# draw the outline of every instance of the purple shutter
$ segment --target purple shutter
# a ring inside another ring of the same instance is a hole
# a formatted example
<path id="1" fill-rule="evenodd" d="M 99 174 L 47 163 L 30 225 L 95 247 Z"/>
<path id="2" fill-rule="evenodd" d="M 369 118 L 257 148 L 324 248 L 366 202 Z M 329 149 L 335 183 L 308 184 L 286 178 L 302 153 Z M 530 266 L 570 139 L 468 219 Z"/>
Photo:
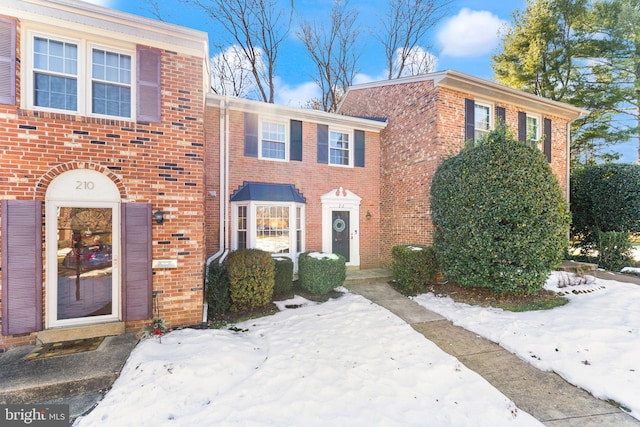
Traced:
<path id="1" fill-rule="evenodd" d="M 302 161 L 302 122 L 297 120 L 290 120 L 290 161 Z"/>
<path id="2" fill-rule="evenodd" d="M 544 134 L 544 138 L 543 151 L 549 163 L 551 162 L 551 152 L 552 142 L 551 138 L 552 128 L 552 122 L 549 118 L 544 118 L 543 124 Z"/>
<path id="3" fill-rule="evenodd" d="M 328 150 L 329 152 L 328 143 L 328 126 L 317 124 L 317 163 L 321 163 L 328 164 Z"/>
<path id="4" fill-rule="evenodd" d="M 354 155 L 354 167 L 365 167 L 365 132 L 361 130 L 354 130 L 354 146 L 355 150 Z"/>
<path id="5" fill-rule="evenodd" d="M 473 141 L 475 138 L 475 104 L 474 100 L 470 99 L 465 99 L 465 141 Z"/>
<path id="6" fill-rule="evenodd" d="M 2 200 L 2 331 L 3 335 L 28 333 L 42 330 L 42 301 L 43 297 L 42 280 L 42 201 L 30 201 Z"/>
<path id="7" fill-rule="evenodd" d="M 138 46 L 137 49 L 137 120 L 148 122 L 160 122 L 161 120 L 161 53 L 159 50 Z"/>
<path id="8" fill-rule="evenodd" d="M 150 319 L 152 315 L 152 238 L 151 234 L 152 222 L 151 205 L 142 203 L 122 203 L 122 230 L 121 234 L 122 262 L 122 291 L 124 321 Z"/>
<path id="9" fill-rule="evenodd" d="M 527 141 L 527 120 L 526 113 L 524 112 L 518 112 L 518 141 L 525 142 Z"/>
<path id="10" fill-rule="evenodd" d="M 0 76 L 3 76 L 0 79 L 0 104 L 15 105 L 16 101 L 16 66 L 15 62 L 16 58 L 16 24 L 14 20 L 4 18 L 0 18 Z"/>
<path id="11" fill-rule="evenodd" d="M 245 111 L 244 116 L 244 155 L 252 157 L 258 157 L 258 114 L 246 113 Z"/>
<path id="12" fill-rule="evenodd" d="M 504 126 L 506 123 L 506 109 L 503 107 L 498 106 L 497 108 L 496 106 L 496 114 L 498 121 L 497 119 L 496 127 L 499 126 Z"/>

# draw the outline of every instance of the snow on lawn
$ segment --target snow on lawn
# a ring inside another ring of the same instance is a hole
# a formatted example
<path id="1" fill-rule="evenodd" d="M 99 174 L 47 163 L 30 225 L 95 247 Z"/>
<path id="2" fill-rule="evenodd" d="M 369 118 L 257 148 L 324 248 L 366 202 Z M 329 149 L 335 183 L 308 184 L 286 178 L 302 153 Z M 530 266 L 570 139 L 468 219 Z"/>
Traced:
<path id="1" fill-rule="evenodd" d="M 591 392 L 594 396 L 604 399 L 612 399 L 631 411 L 631 415 L 640 419 L 640 286 L 590 277 L 587 284 L 558 287 L 576 281 L 574 276 L 567 273 L 553 272 L 544 287 L 557 292 L 565 292 L 570 301 L 567 305 L 549 310 L 518 313 L 457 303 L 447 297 L 438 297 L 431 293 L 417 296 L 414 300 L 423 306 L 446 317 L 456 324 L 498 343 L 503 347 L 542 370 L 554 371 L 571 383 Z"/>
<path id="2" fill-rule="evenodd" d="M 297 298 L 290 303 L 304 307 L 285 310 L 274 315 L 237 324 L 235 330 L 182 330 L 169 333 L 159 342 L 153 339 L 143 341 L 134 349 L 119 378 L 100 404 L 89 414 L 76 422 L 76 426 L 196 426 L 200 425 L 285 426 L 541 426 L 539 422 L 523 411 L 481 377 L 438 348 L 393 314 L 357 295 L 347 294 L 338 299 L 319 304 L 306 304 L 304 299 Z"/>

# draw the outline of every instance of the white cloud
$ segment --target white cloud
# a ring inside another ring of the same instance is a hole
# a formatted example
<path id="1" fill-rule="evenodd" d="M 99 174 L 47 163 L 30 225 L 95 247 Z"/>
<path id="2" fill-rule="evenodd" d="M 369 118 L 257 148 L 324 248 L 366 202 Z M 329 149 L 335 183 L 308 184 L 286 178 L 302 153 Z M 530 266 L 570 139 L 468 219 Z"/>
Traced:
<path id="1" fill-rule="evenodd" d="M 286 83 L 279 78 L 275 78 L 276 92 L 275 104 L 296 107 L 305 107 L 308 101 L 315 98 L 319 98 L 321 95 L 320 89 L 315 82 L 304 82 L 294 86 L 292 86 Z"/>
<path id="2" fill-rule="evenodd" d="M 480 56 L 489 53 L 498 45 L 499 39 L 499 30 L 508 23 L 490 12 L 486 11 L 474 11 L 464 7 L 457 15 L 447 20 L 444 25 L 437 34 L 437 38 L 442 48 L 442 54 L 455 57 L 469 57 Z"/>
<path id="3" fill-rule="evenodd" d="M 405 67 L 400 77 L 405 77 L 425 74 L 436 70 L 438 61 L 437 57 L 420 46 L 417 46 L 410 50 L 410 51 L 405 62 Z M 395 67 L 400 67 L 400 56 L 402 52 L 399 48 L 395 56 Z"/>

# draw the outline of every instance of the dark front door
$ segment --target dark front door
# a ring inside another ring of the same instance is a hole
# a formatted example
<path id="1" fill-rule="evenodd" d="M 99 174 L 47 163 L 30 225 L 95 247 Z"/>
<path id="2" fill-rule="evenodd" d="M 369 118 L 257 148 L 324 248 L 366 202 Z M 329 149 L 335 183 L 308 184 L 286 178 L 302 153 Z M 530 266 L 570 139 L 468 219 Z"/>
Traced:
<path id="1" fill-rule="evenodd" d="M 332 211 L 332 252 L 342 255 L 348 263 L 350 260 L 350 238 L 349 215 L 349 211 Z"/>

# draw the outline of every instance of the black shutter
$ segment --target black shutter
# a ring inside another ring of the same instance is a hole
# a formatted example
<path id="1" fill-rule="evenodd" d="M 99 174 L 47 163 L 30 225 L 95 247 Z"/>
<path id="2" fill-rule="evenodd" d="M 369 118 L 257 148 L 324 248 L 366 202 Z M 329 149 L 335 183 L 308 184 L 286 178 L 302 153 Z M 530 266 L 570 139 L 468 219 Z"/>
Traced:
<path id="1" fill-rule="evenodd" d="M 250 113 L 244 113 L 244 122 L 245 120 L 244 129 L 244 152 L 245 156 L 258 157 L 258 115 Z"/>
<path id="2" fill-rule="evenodd" d="M 328 164 L 328 125 L 323 125 L 317 124 L 317 163 L 321 163 Z"/>
<path id="3" fill-rule="evenodd" d="M 355 148 L 354 157 L 354 167 L 365 167 L 365 135 L 364 131 L 360 130 L 354 130 L 354 144 Z"/>
<path id="4" fill-rule="evenodd" d="M 137 120 L 148 122 L 161 122 L 161 54 L 160 50 L 139 46 L 138 45 L 137 50 Z"/>
<path id="5" fill-rule="evenodd" d="M 0 18 L 0 76 L 3 76 L 0 80 L 0 104 L 15 105 L 16 101 L 16 66 L 15 62 L 16 56 L 16 22 L 10 19 Z"/>
<path id="6" fill-rule="evenodd" d="M 125 321 L 150 319 L 152 315 L 152 236 L 151 232 L 152 224 L 151 204 L 142 203 L 123 203 L 121 219 L 122 229 L 121 233 L 122 237 L 122 283 L 123 287 L 122 294 L 123 315 Z"/>
<path id="7" fill-rule="evenodd" d="M 291 161 L 302 161 L 302 121 L 292 120 L 290 122 L 290 155 L 289 157 Z"/>
<path id="8" fill-rule="evenodd" d="M 526 113 L 524 112 L 518 112 L 518 140 L 522 142 L 526 142 L 527 138 L 527 120 Z"/>
<path id="9" fill-rule="evenodd" d="M 29 333 L 42 330 L 42 302 L 43 298 L 42 283 L 42 201 L 13 201 L 2 200 L 2 335 Z"/>
<path id="10" fill-rule="evenodd" d="M 475 104 L 474 100 L 470 99 L 465 99 L 465 141 L 471 140 L 472 142 L 475 138 Z"/>
<path id="11" fill-rule="evenodd" d="M 506 123 L 506 109 L 503 107 L 498 106 L 497 108 L 496 106 L 496 113 L 497 121 L 496 125 L 499 126 L 504 126 Z"/>
<path id="12" fill-rule="evenodd" d="M 549 118 L 544 118 L 543 124 L 544 134 L 544 140 L 543 151 L 549 163 L 551 162 L 551 155 L 552 141 L 551 137 L 552 131 L 552 122 Z"/>

